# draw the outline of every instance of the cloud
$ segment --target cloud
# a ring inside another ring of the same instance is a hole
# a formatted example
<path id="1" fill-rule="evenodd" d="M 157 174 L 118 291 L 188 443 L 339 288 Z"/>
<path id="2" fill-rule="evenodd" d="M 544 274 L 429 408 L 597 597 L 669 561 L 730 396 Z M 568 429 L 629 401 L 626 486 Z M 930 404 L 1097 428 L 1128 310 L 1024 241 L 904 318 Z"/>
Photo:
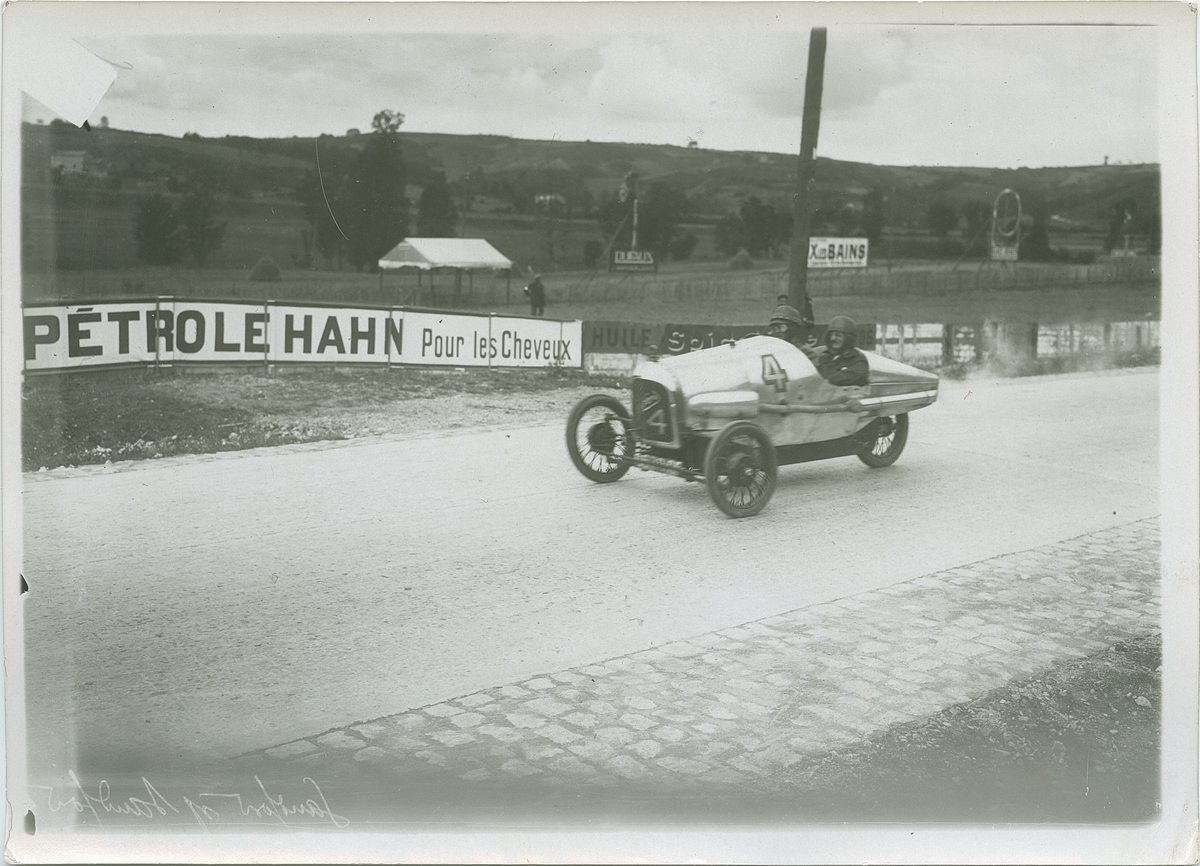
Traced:
<path id="1" fill-rule="evenodd" d="M 102 56 L 127 66 L 97 110 L 115 126 L 174 134 L 288 136 L 366 128 L 381 107 L 404 112 L 406 130 L 685 144 L 689 136 L 709 147 L 794 153 L 798 148 L 809 33 L 794 21 L 764 27 L 729 18 L 692 11 L 688 22 L 667 17 L 633 29 L 599 16 L 600 27 L 502 28 L 494 32 L 323 33 L 245 37 L 146 37 L 79 40 Z M 851 26 L 829 28 L 819 154 L 840 158 L 889 163 L 1065 164 L 1113 159 L 1157 160 L 1155 31 L 1128 27 Z"/>
<path id="2" fill-rule="evenodd" d="M 822 146 L 848 158 L 884 162 L 902 161 L 935 164 L 1034 165 L 1098 162 L 1112 149 L 1145 161 L 1157 160 L 1157 115 L 1153 44 L 1144 34 L 1115 28 L 1020 27 L 916 27 L 899 57 L 898 74 L 882 80 L 874 99 L 830 103 L 822 128 Z"/>
<path id="3" fill-rule="evenodd" d="M 670 57 L 666 45 L 635 38 L 619 38 L 599 48 L 602 65 L 592 77 L 588 90 L 588 98 L 618 117 L 656 123 L 673 120 L 699 120 L 711 115 L 715 106 L 727 106 L 733 97 L 726 82 L 716 69 L 699 69 L 681 64 Z"/>

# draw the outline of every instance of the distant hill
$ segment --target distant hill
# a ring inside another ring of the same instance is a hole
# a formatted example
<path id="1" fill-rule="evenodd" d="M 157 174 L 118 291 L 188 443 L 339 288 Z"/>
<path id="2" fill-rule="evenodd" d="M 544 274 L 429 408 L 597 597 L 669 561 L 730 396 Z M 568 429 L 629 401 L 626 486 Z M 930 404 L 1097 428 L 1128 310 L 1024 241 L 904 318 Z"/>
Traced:
<path id="1" fill-rule="evenodd" d="M 151 191 L 177 192 L 197 173 L 210 177 L 233 224 L 219 263 L 226 266 L 257 258 L 254 231 L 265 232 L 264 221 L 283 220 L 272 230 L 294 236 L 306 226 L 299 195 L 320 157 L 323 167 L 346 164 L 363 146 L 363 135 L 281 139 L 172 137 L 112 129 L 81 130 L 63 122 L 23 127 L 23 181 L 27 263 L 70 268 L 123 266 L 132 263 L 130 215 L 137 199 Z M 498 136 L 401 133 L 412 202 L 435 172 L 444 172 L 456 197 L 468 206 L 469 220 L 533 214 L 534 195 L 554 194 L 566 201 L 565 219 L 594 220 L 598 206 L 615 193 L 627 171 L 637 171 L 641 183 L 670 182 L 691 200 L 695 225 L 710 226 L 752 196 L 778 208 L 790 208 L 797 162 L 796 154 L 715 151 L 667 145 L 523 140 Z M 961 213 L 968 202 L 990 203 L 1003 188 L 1017 189 L 1028 213 L 1039 212 L 1050 220 L 1054 242 L 1087 237 L 1087 246 L 1108 231 L 1117 203 L 1133 202 L 1134 219 L 1127 232 L 1150 233 L 1160 211 L 1160 174 L 1158 165 L 1120 165 L 1025 169 L 885 166 L 817 158 L 815 205 L 828 212 L 859 207 L 872 189 L 883 197 L 885 235 L 926 234 L 929 207 L 939 201 Z M 73 240 L 84 224 L 91 226 L 90 247 L 82 253 Z M 38 239 L 36 228 L 44 224 L 54 237 Z M 239 221 L 246 222 L 247 235 L 239 241 Z M 516 220 L 505 231 L 521 230 Z"/>

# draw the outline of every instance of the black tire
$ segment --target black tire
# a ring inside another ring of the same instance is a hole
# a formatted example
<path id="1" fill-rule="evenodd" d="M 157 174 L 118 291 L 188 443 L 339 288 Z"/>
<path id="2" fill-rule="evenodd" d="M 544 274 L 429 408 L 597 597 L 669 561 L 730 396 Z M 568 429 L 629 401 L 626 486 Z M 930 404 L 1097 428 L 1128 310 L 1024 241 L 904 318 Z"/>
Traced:
<path id="1" fill-rule="evenodd" d="M 631 452 L 633 445 L 631 434 L 631 416 L 618 399 L 602 394 L 596 394 L 585 398 L 577 404 L 568 417 L 566 436 L 567 447 L 572 461 L 581 474 L 593 482 L 606 483 L 617 481 L 628 471 L 630 464 L 620 458 Z"/>
<path id="2" fill-rule="evenodd" d="M 714 503 L 727 515 L 737 518 L 747 517 L 759 513 L 771 498 L 775 489 L 778 464 L 775 447 L 764 430 L 750 421 L 737 421 L 726 426 L 710 442 L 705 454 L 704 469 L 707 488 Z"/>
<path id="3" fill-rule="evenodd" d="M 858 457 L 863 463 L 872 468 L 880 468 L 892 465 L 898 458 L 905 447 L 909 427 L 908 414 L 901 414 L 894 417 L 880 417 L 867 428 L 874 433 L 858 453 Z"/>

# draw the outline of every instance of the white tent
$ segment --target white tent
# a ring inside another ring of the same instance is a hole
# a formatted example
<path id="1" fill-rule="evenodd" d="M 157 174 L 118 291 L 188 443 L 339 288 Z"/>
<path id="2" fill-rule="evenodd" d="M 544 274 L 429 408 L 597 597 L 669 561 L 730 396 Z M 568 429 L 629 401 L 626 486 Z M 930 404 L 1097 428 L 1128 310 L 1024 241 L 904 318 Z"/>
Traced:
<path id="1" fill-rule="evenodd" d="M 473 293 L 473 275 L 476 270 L 492 271 L 494 275 L 503 272 L 505 279 L 505 303 L 509 302 L 513 263 L 485 240 L 473 238 L 408 238 L 398 244 L 379 260 L 381 293 L 399 299 L 398 289 L 384 290 L 384 271 L 402 274 L 407 271 L 416 273 L 417 283 L 413 296 L 419 301 L 421 293 L 422 273 L 429 273 L 429 303 L 435 303 L 434 272 L 441 270 L 451 270 L 455 272 L 454 290 L 456 301 L 462 288 L 462 273 L 467 273 L 469 286 L 468 291 Z"/>
<path id="2" fill-rule="evenodd" d="M 514 264 L 485 240 L 470 238 L 407 238 L 383 256 L 378 262 L 380 269 L 393 270 L 412 268 L 426 271 L 442 268 L 465 270 L 510 270 Z"/>

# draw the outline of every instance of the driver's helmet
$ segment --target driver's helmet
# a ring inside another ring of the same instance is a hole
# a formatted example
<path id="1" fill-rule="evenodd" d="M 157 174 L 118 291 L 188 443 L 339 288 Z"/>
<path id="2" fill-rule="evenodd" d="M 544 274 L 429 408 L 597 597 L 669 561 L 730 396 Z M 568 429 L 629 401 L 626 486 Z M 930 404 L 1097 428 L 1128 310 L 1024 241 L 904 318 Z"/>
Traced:
<path id="1" fill-rule="evenodd" d="M 787 304 L 780 304 L 775 309 L 771 317 L 769 325 L 771 333 L 797 345 L 798 339 L 804 328 L 804 320 L 797 309 Z"/>
<path id="2" fill-rule="evenodd" d="M 805 323 L 799 311 L 795 308 L 786 304 L 780 304 L 775 309 L 770 320 L 770 324 L 780 323 L 791 324 L 797 326 L 803 326 Z"/>
<path id="3" fill-rule="evenodd" d="M 830 322 L 826 330 L 826 336 L 831 333 L 836 332 L 843 333 L 846 337 L 846 347 L 849 348 L 854 346 L 856 340 L 857 330 L 857 325 L 851 318 L 844 316 L 836 316 Z"/>

